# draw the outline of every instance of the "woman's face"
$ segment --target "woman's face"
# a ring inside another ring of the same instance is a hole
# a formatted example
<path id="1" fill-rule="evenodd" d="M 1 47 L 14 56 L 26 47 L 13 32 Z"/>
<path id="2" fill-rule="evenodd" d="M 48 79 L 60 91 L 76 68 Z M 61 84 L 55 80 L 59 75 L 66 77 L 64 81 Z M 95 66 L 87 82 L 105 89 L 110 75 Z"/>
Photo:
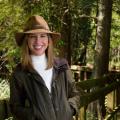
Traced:
<path id="1" fill-rule="evenodd" d="M 28 46 L 31 54 L 33 55 L 37 55 L 38 56 L 44 54 L 46 49 L 47 49 L 48 45 L 48 34 L 44 33 L 33 33 L 35 34 L 30 34 L 28 37 Z"/>

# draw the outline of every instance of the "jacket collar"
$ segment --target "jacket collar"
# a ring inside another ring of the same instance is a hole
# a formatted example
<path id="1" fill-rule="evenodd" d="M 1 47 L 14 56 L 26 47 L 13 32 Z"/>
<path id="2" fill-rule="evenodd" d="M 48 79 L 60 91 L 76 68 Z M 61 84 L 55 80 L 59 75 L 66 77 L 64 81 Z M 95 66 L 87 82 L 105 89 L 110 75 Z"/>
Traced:
<path id="1" fill-rule="evenodd" d="M 68 69 L 68 64 L 66 60 L 65 59 L 55 58 L 54 57 L 53 68 L 53 81 L 56 80 L 57 77 L 59 73 L 64 71 Z M 29 72 L 30 73 L 36 74 L 38 77 L 39 75 L 34 69 L 30 69 Z M 41 80 L 41 82 L 42 82 L 42 81 Z"/>
<path id="2" fill-rule="evenodd" d="M 68 65 L 69 67 L 67 60 L 65 59 L 61 59 L 56 57 L 55 59 L 54 57 L 53 66 L 53 70 L 54 68 L 56 72 L 57 70 L 58 74 L 59 72 L 67 70 L 69 68 Z M 25 71 L 27 71 L 31 73 L 36 73 L 34 74 L 38 73 L 33 69 L 32 68 L 28 70 L 29 69 L 25 69 Z M 21 63 L 17 65 L 17 68 L 21 68 L 21 66 L 22 68 Z"/>
<path id="3" fill-rule="evenodd" d="M 60 72 L 64 71 L 68 69 L 68 63 L 66 59 L 54 58 L 53 65 L 53 69 L 55 69 L 55 71 L 59 73 Z M 36 73 L 37 73 L 34 69 L 30 69 L 29 72 Z"/>

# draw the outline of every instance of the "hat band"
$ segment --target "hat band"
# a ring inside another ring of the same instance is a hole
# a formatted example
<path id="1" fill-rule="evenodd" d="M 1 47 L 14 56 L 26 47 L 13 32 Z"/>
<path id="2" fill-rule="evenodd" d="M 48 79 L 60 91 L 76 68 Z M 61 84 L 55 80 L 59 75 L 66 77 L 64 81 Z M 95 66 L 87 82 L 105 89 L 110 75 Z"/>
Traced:
<path id="1" fill-rule="evenodd" d="M 44 26 L 39 25 L 35 25 L 31 27 L 32 28 L 26 29 L 23 31 L 25 32 L 31 30 L 40 29 L 49 30 L 49 28 L 45 28 Z"/>

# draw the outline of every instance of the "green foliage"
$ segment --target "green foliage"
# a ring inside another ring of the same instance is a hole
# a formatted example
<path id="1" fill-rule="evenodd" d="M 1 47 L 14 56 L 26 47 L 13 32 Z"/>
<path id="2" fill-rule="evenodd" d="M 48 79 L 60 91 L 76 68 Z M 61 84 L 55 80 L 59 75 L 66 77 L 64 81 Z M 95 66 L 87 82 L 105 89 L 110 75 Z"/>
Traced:
<path id="1" fill-rule="evenodd" d="M 94 4 L 97 2 L 94 0 L 90 1 L 82 0 L 76 0 L 76 2 L 74 4 L 75 7 L 71 9 L 72 13 L 72 32 L 71 36 L 72 40 L 72 58 L 75 63 L 76 61 L 80 62 L 79 60 L 84 57 L 85 59 L 86 53 L 84 52 L 84 56 L 83 54 L 83 50 L 84 51 L 86 51 L 85 48 L 86 50 L 88 46 L 92 45 L 91 43 L 90 45 L 91 39 L 93 28 L 92 24 L 93 20 L 93 19 L 86 17 L 82 17 L 82 15 L 87 16 L 92 16 L 92 9 L 94 9 Z M 75 8 L 76 6 L 77 8 L 77 9 Z M 84 60 L 82 61 L 85 62 Z"/>
<path id="2" fill-rule="evenodd" d="M 120 13 L 118 11 L 120 10 L 116 7 L 114 7 L 120 5 L 120 1 L 119 0 L 119 4 L 115 2 L 113 8 L 115 8 L 115 11 L 113 11 L 112 21 L 111 32 L 111 38 L 110 47 L 111 45 L 110 50 L 110 67 L 115 67 L 115 69 L 120 69 L 119 65 L 120 67 L 120 45 L 119 47 L 120 43 Z"/>
<path id="3" fill-rule="evenodd" d="M 88 111 L 87 112 L 86 118 L 89 120 L 98 120 L 98 118 L 92 113 Z"/>
<path id="4" fill-rule="evenodd" d="M 11 75 L 12 71 L 16 64 L 20 62 L 20 49 L 18 48 L 14 48 L 13 47 L 9 48 L 9 52 L 8 50 L 6 57 L 7 55 L 7 58 L 10 63 L 6 64 L 6 67 L 9 71 Z"/>
<path id="5" fill-rule="evenodd" d="M 120 30 L 119 32 L 120 28 L 120 15 L 118 14 L 115 13 L 117 12 L 113 12 L 112 23 L 111 36 L 111 48 L 115 48 L 118 47 L 118 46 L 120 42 Z"/>
<path id="6" fill-rule="evenodd" d="M 10 118 L 4 119 L 7 120 L 13 120 L 13 117 L 8 117 Z"/>
<path id="7" fill-rule="evenodd" d="M 14 3 L 13 5 L 12 2 L 8 0 L 4 1 L 2 1 L 0 5 L 0 12 L 1 10 L 0 15 L 0 45 L 1 59 L 3 55 L 6 62 L 7 60 L 5 67 L 6 65 L 7 70 L 11 73 L 14 66 L 15 66 L 15 61 L 13 60 L 19 58 L 18 49 L 16 49 L 16 45 L 14 36 L 15 32 L 19 29 L 20 31 L 20 26 L 24 25 L 23 24 L 23 16 L 25 15 L 21 13 L 23 13 L 23 9 L 21 7 L 19 3 L 19 5 Z M 9 74 L 7 75 L 8 77 L 9 75 Z"/>
<path id="8" fill-rule="evenodd" d="M 0 44 L 0 48 L 2 49 L 2 45 L 4 45 L 9 48 L 9 46 L 13 45 L 14 44 L 15 44 L 13 40 L 14 40 L 14 32 L 18 29 L 17 25 L 19 25 L 23 22 L 21 22 L 21 17 L 22 17 L 20 13 L 22 12 L 21 8 L 18 6 L 12 4 L 7 1 L 8 2 L 4 2 L 0 4 L 0 12 L 1 10 L 0 14 L 1 18 L 0 16 L 0 29 L 1 27 L 0 31 L 1 29 L 0 36 L 0 42 L 1 40 Z"/>
<path id="9" fill-rule="evenodd" d="M 0 79 L 0 100 L 2 100 L 10 97 L 10 91 L 9 84 L 7 80 L 4 80 Z"/>

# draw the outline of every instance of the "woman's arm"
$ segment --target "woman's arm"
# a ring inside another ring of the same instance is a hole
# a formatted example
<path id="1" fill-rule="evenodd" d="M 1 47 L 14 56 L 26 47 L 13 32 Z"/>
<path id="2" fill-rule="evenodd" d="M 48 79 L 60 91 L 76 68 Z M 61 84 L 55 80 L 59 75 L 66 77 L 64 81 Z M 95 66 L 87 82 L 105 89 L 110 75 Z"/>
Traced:
<path id="1" fill-rule="evenodd" d="M 72 76 L 72 73 L 70 69 L 69 69 L 67 70 L 66 71 L 66 75 L 67 87 L 66 85 L 67 89 L 67 93 L 68 101 L 70 105 L 72 110 L 73 110 L 73 114 L 74 116 L 77 112 L 78 114 L 80 102 L 80 93 L 76 88 L 76 84 Z"/>

